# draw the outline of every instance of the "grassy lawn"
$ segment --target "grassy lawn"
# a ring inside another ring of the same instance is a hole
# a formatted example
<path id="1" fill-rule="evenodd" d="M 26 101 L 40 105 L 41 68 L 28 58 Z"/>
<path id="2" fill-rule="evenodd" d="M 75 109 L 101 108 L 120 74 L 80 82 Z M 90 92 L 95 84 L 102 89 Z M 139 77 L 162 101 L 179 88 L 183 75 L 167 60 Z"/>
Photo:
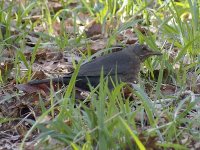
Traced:
<path id="1" fill-rule="evenodd" d="M 104 150 L 109 149 L 135 149 L 146 150 L 174 149 L 178 150 L 191 149 L 200 149 L 200 46 L 200 2 L 196 0 L 169 1 L 139 0 L 55 0 L 18 0 L 14 1 L 0 0 L 0 149 L 72 149 L 76 150 L 81 149 L 85 150 L 94 149 Z M 116 83 L 111 91 L 108 87 L 108 82 L 101 74 L 99 86 L 95 87 L 90 86 L 90 91 L 85 91 L 75 87 L 76 77 L 81 65 L 100 56 L 120 50 L 125 47 L 136 43 L 145 44 L 154 50 L 161 52 L 162 56 L 148 58 L 141 66 L 138 84 L 128 84 L 121 82 Z M 56 84 L 29 86 L 26 82 L 36 79 L 44 79 L 62 76 L 74 72 L 69 84 L 65 86 Z"/>

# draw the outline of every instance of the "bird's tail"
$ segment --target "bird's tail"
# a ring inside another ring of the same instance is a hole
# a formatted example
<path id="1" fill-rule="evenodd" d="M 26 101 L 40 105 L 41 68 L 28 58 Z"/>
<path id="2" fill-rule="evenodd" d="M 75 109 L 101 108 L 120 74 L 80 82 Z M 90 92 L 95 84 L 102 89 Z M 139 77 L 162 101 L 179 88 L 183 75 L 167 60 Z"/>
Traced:
<path id="1" fill-rule="evenodd" d="M 69 83 L 70 79 L 71 78 L 67 79 L 69 78 L 66 79 L 65 77 L 65 79 L 62 77 L 58 78 L 47 79 L 39 80 L 32 80 L 28 82 L 29 85 L 33 85 L 44 84 L 50 84 L 52 82 L 53 83 L 57 83 L 66 84 L 67 80 Z"/>

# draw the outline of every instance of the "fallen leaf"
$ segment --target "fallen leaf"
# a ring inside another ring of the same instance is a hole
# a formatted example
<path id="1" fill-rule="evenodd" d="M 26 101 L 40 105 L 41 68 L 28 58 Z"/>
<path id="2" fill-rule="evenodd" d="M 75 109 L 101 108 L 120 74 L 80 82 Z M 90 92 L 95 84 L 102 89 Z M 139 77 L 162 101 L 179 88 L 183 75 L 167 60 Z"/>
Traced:
<path id="1" fill-rule="evenodd" d="M 162 94 L 165 95 L 171 95 L 175 94 L 177 87 L 173 85 L 165 84 L 166 85 L 162 85 L 160 89 Z"/>
<path id="2" fill-rule="evenodd" d="M 92 53 L 96 53 L 96 52 L 105 48 L 107 44 L 107 39 L 98 39 L 100 40 L 92 41 L 91 45 L 90 49 L 91 48 Z"/>
<path id="3" fill-rule="evenodd" d="M 90 14 L 88 13 L 79 12 L 77 15 L 77 22 L 76 20 L 77 24 L 85 24 L 83 25 L 87 24 L 92 21 L 92 18 Z"/>
<path id="4" fill-rule="evenodd" d="M 102 32 L 102 25 L 100 23 L 96 23 L 96 21 L 95 21 L 91 23 L 88 27 L 85 32 L 87 37 L 91 37 L 95 35 L 101 34 Z"/>
<path id="5" fill-rule="evenodd" d="M 14 86 L 19 90 L 24 91 L 30 94 L 33 93 L 39 92 L 41 89 L 37 87 L 29 85 L 30 84 L 18 84 Z"/>
<path id="6" fill-rule="evenodd" d="M 135 44 L 136 43 L 138 39 L 134 33 L 129 29 L 124 32 L 124 37 L 126 41 L 124 42 L 127 44 Z"/>
<path id="7" fill-rule="evenodd" d="M 47 3 L 49 8 L 55 12 L 57 12 L 62 9 L 63 9 L 63 6 L 60 2 L 56 1 L 58 2 L 52 1 L 48 1 L 48 3 Z"/>
<path id="8" fill-rule="evenodd" d="M 43 70 L 38 70 L 34 72 L 33 71 L 32 79 L 43 79 L 47 78 L 47 77 Z"/>

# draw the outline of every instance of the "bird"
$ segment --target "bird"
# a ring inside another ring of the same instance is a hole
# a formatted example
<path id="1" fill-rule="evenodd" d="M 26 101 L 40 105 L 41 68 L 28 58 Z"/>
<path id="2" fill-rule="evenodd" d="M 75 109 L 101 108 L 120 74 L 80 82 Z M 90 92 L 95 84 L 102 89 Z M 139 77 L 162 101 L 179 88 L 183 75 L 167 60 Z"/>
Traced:
<path id="1" fill-rule="evenodd" d="M 102 70 L 103 70 L 103 73 L 104 77 L 108 77 L 108 85 L 109 89 L 113 89 L 113 83 L 111 80 L 118 82 L 121 81 L 127 83 L 134 83 L 138 81 L 138 76 L 140 69 L 140 67 L 141 63 L 151 56 L 158 55 L 163 55 L 160 52 L 151 50 L 147 45 L 141 44 L 136 44 L 134 45 L 130 45 L 120 51 L 115 52 L 105 55 L 98 57 L 95 59 L 80 66 L 80 68 L 77 76 L 75 86 L 81 89 L 85 90 L 89 90 L 90 88 L 89 84 L 94 87 L 96 87 L 99 83 Z M 72 76 L 73 72 L 62 77 L 61 77 L 49 79 L 37 80 L 33 80 L 28 82 L 29 85 L 48 84 L 52 81 L 52 83 L 60 83 L 66 85 L 68 85 Z"/>

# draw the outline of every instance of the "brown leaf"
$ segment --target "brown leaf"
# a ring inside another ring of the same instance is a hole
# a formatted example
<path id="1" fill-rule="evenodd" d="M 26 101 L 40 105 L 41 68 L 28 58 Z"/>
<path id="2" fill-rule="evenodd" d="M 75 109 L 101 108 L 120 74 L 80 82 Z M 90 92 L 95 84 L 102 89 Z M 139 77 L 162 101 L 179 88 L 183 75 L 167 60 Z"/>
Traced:
<path id="1" fill-rule="evenodd" d="M 41 91 L 40 90 L 40 88 L 33 86 L 32 86 L 28 84 L 19 84 L 14 86 L 19 90 L 24 91 L 30 94 L 33 93 Z"/>
<path id="2" fill-rule="evenodd" d="M 142 33 L 142 34 L 146 35 L 150 34 L 150 31 L 143 26 L 139 25 L 138 25 L 134 27 Z"/>
<path id="3" fill-rule="evenodd" d="M 31 106 L 36 105 L 38 105 L 39 101 L 40 98 L 38 93 L 34 92 L 35 93 L 27 93 L 24 95 L 20 97 L 20 101 L 24 104 L 29 105 L 33 105 Z"/>
<path id="4" fill-rule="evenodd" d="M 58 12 L 59 10 L 63 9 L 63 5 L 61 3 L 52 1 L 48 1 L 48 3 L 47 3 L 49 8 L 53 10 L 54 12 Z"/>
<path id="5" fill-rule="evenodd" d="M 64 28 L 67 33 L 72 34 L 74 33 L 74 24 L 72 19 L 70 18 L 68 18 L 68 19 L 64 21 Z M 60 35 L 61 33 L 62 32 L 63 32 L 61 23 L 56 21 L 56 22 L 53 23 L 54 33 L 56 35 Z"/>
<path id="6" fill-rule="evenodd" d="M 41 62 L 39 61 L 42 60 L 46 60 L 46 56 L 47 58 L 46 54 L 47 56 L 46 52 L 47 53 L 45 50 L 39 49 L 38 50 L 37 54 L 36 52 L 35 61 Z M 30 51 L 26 51 L 25 53 L 24 51 L 24 55 L 25 55 L 27 60 L 31 60 L 32 54 Z"/>
<path id="7" fill-rule="evenodd" d="M 165 84 L 166 85 L 162 85 L 160 89 L 162 94 L 165 95 L 170 95 L 175 94 L 177 87 L 173 85 Z"/>
<path id="8" fill-rule="evenodd" d="M 53 61 L 52 60 L 54 61 L 59 60 L 59 61 L 63 59 L 63 53 L 61 52 L 50 52 L 46 54 L 47 56 L 47 61 L 51 61 L 49 60 Z"/>
<path id="9" fill-rule="evenodd" d="M 122 34 L 118 34 L 116 38 L 118 42 L 119 41 L 123 41 L 124 40 L 124 36 Z"/>
<path id="10" fill-rule="evenodd" d="M 43 70 L 39 70 L 33 73 L 33 77 L 31 78 L 36 79 L 43 79 L 47 77 Z"/>
<path id="11" fill-rule="evenodd" d="M 47 54 L 45 53 L 48 53 L 44 50 L 45 51 L 40 50 L 39 51 L 36 55 L 36 59 L 37 61 L 42 60 L 46 60 Z"/>
<path id="12" fill-rule="evenodd" d="M 47 97 L 49 95 L 50 91 L 50 84 L 48 83 L 43 83 L 39 84 L 32 85 L 28 84 L 19 84 L 14 86 L 19 90 L 23 91 L 29 94 L 31 94 L 35 93 L 36 95 L 40 93 L 42 95 L 40 96 Z M 54 90 L 61 89 L 59 88 L 63 85 L 62 84 L 56 83 L 52 83 L 52 85 L 54 89 Z"/>
<path id="13" fill-rule="evenodd" d="M 63 122 L 66 124 L 66 125 L 71 127 L 72 125 L 72 120 L 68 119 Z"/>
<path id="14" fill-rule="evenodd" d="M 88 30 L 87 28 L 85 32 L 87 37 L 91 37 L 95 35 L 101 34 L 102 32 L 102 25 L 101 24 L 96 22 L 96 21 L 93 22 L 89 25 Z"/>
<path id="15" fill-rule="evenodd" d="M 105 48 L 107 44 L 107 39 L 98 39 L 100 40 L 92 41 L 91 48 L 90 46 L 92 53 L 94 53 Z"/>
<path id="16" fill-rule="evenodd" d="M 80 24 L 84 24 L 85 25 L 87 23 L 92 21 L 92 18 L 90 14 L 88 13 L 79 12 L 77 15 L 77 23 Z"/>
<path id="17" fill-rule="evenodd" d="M 125 31 L 124 36 L 126 38 L 126 42 L 124 43 L 129 44 L 135 44 L 136 43 L 138 39 L 134 33 L 129 29 Z"/>

